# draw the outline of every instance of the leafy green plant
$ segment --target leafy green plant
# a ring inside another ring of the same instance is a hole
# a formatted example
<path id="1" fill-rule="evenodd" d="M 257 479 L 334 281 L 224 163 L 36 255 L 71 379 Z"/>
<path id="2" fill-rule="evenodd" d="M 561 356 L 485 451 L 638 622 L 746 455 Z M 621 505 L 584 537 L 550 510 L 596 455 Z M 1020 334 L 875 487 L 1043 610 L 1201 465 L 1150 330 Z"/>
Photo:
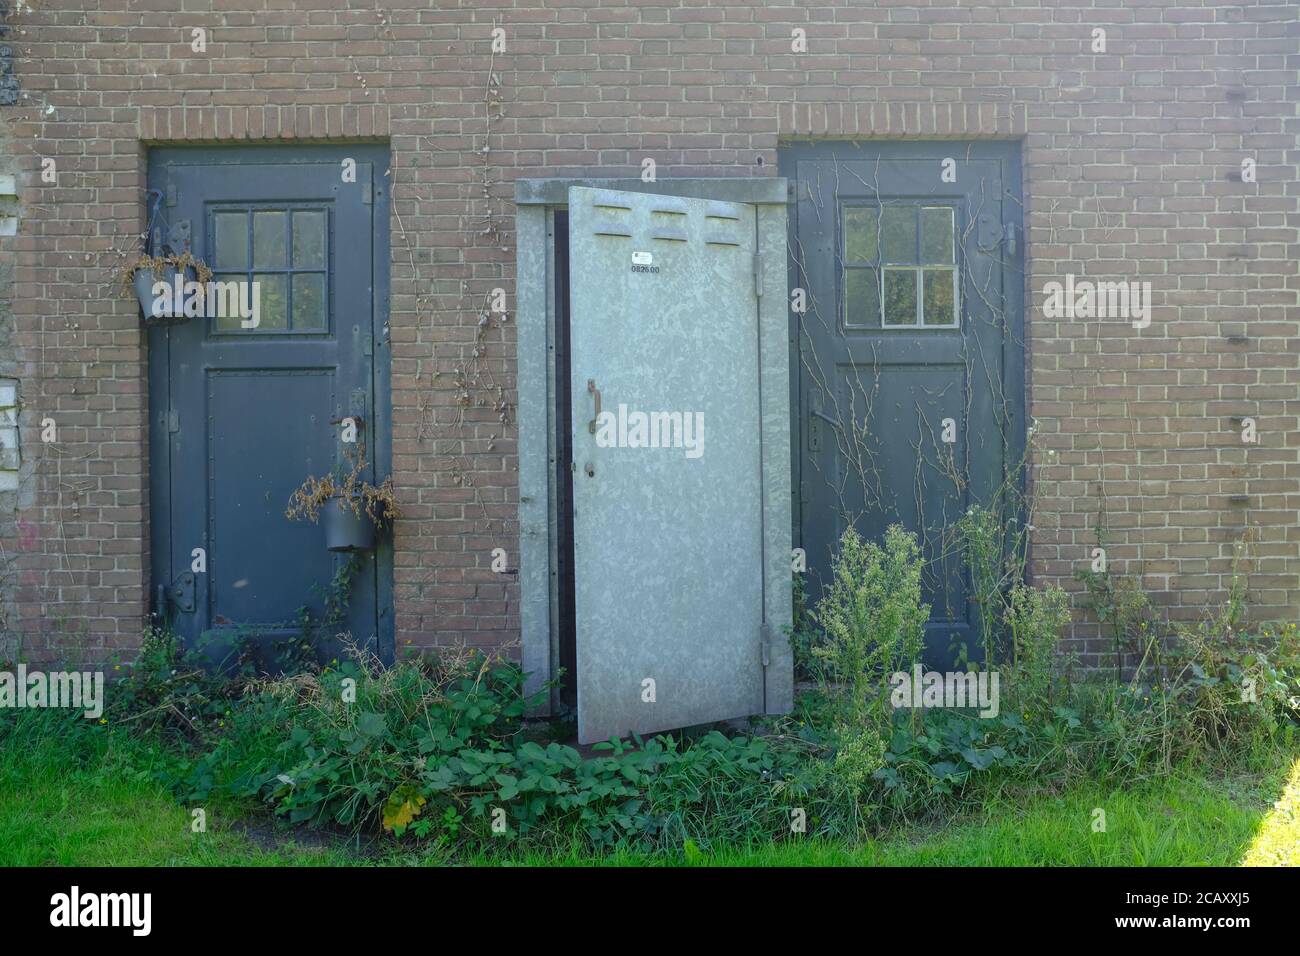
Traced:
<path id="1" fill-rule="evenodd" d="M 797 573 L 793 575 L 792 623 L 787 633 L 791 648 L 796 678 L 806 678 L 814 676 L 815 666 L 812 649 L 817 642 L 817 629 L 809 603 L 805 575 Z"/>
<path id="2" fill-rule="evenodd" d="M 823 631 L 811 652 L 825 680 L 839 686 L 830 690 L 845 706 L 845 715 L 859 715 L 867 708 L 881 708 L 881 692 L 891 673 L 907 669 L 920 658 L 930 607 L 921 601 L 921 555 L 915 536 L 895 524 L 887 529 L 884 546 L 862 539 L 852 527 L 845 532 L 832 566 L 832 580 L 817 607 L 814 619 Z"/>
<path id="3" fill-rule="evenodd" d="M 1053 584 L 1039 590 L 1022 583 L 1013 586 L 1010 591 L 1004 620 L 1010 645 L 1010 659 L 1002 668 L 1007 672 L 1001 685 L 1019 705 L 1022 713 L 1031 710 L 1041 714 L 1051 711 L 1056 695 L 1056 686 L 1065 663 L 1058 652 L 1061 635 L 1070 621 L 1069 599 L 1065 591 Z"/>

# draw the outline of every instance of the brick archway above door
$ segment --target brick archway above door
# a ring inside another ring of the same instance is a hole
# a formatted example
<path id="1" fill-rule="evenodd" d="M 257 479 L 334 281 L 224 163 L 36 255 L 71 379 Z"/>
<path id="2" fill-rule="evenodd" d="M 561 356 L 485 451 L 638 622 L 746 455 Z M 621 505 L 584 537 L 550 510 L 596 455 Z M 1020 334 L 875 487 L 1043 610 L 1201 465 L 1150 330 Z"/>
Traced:
<path id="1" fill-rule="evenodd" d="M 390 128 L 390 110 L 385 106 L 376 104 L 298 105 L 242 107 L 232 106 L 201 106 L 140 107 L 138 111 L 138 135 L 143 142 L 158 144 L 181 142 L 239 142 L 265 140 L 326 140 L 388 138 Z"/>

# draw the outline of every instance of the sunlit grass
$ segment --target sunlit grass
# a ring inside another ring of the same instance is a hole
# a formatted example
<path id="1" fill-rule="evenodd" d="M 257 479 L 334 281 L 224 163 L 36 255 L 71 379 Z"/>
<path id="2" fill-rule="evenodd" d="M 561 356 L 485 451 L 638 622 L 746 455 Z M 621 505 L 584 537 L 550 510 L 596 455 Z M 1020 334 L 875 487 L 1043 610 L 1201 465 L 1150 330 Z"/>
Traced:
<path id="1" fill-rule="evenodd" d="M 1265 817 L 1252 843 L 1241 861 L 1242 866 L 1300 866 L 1300 759 L 1292 767 L 1284 790 Z"/>

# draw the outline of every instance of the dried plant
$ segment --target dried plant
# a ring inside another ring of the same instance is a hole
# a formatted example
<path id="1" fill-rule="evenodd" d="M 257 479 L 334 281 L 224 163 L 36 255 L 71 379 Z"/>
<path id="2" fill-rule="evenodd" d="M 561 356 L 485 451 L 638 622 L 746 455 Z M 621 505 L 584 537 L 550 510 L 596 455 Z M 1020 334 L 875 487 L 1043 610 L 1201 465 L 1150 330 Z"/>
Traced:
<path id="1" fill-rule="evenodd" d="M 345 455 L 345 460 L 331 472 L 321 477 L 311 475 L 292 493 L 285 514 L 290 520 L 305 518 L 314 523 L 318 521 L 321 508 L 333 498 L 341 511 L 351 510 L 358 518 L 364 512 L 377 527 L 400 516 L 391 476 L 376 486 L 365 481 L 362 474 L 367 466 L 364 445 L 359 445 L 356 452 Z"/>
<path id="2" fill-rule="evenodd" d="M 213 271 L 204 261 L 195 257 L 188 250 L 180 254 L 168 254 L 154 257 L 142 252 L 122 270 L 122 280 L 124 285 L 129 286 L 133 283 L 135 274 L 143 269 L 158 275 L 165 273 L 169 266 L 184 274 L 188 269 L 193 269 L 199 283 L 204 285 L 212 279 Z"/>

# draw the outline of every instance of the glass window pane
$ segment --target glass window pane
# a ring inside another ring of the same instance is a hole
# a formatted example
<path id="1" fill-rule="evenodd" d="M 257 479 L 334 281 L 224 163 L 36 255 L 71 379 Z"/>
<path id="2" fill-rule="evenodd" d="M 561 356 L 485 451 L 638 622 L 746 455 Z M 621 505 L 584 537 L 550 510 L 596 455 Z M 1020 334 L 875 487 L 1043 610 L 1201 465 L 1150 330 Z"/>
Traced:
<path id="1" fill-rule="evenodd" d="M 886 269 L 884 273 L 884 313 L 886 325 L 916 325 L 917 287 L 917 270 L 908 268 Z"/>
<path id="2" fill-rule="evenodd" d="M 244 211 L 235 213 L 217 213 L 214 217 L 214 269 L 237 269 L 242 270 L 248 268 L 248 250 L 247 215 Z"/>
<path id="3" fill-rule="evenodd" d="M 242 318 L 239 314 L 240 308 L 230 309 L 226 307 L 229 303 L 228 298 L 213 290 L 218 297 L 217 303 L 212 307 L 217 313 L 215 320 L 215 326 L 218 331 L 240 331 Z M 213 283 L 248 283 L 247 275 L 243 273 L 233 274 L 214 274 L 212 279 Z M 241 306 L 247 304 L 247 299 L 243 298 L 245 286 L 238 286 Z M 246 222 L 246 218 L 241 215 L 240 219 Z"/>
<path id="4" fill-rule="evenodd" d="M 260 306 L 258 330 L 287 329 L 287 277 L 282 275 L 255 274 L 252 281 L 260 283 Z"/>
<path id="5" fill-rule="evenodd" d="M 325 314 L 325 282 L 323 273 L 295 274 L 292 281 L 292 323 L 294 329 L 322 329 L 326 327 Z"/>
<path id="6" fill-rule="evenodd" d="M 875 262 L 878 256 L 879 218 L 875 207 L 849 207 L 844 210 L 845 258 L 847 262 L 864 261 Z"/>
<path id="7" fill-rule="evenodd" d="M 955 269 L 925 269 L 924 277 L 923 323 L 928 326 L 942 325 L 946 327 L 957 323 L 954 296 L 954 281 Z"/>
<path id="8" fill-rule="evenodd" d="M 295 268 L 322 268 L 325 263 L 325 215 L 323 211 L 295 211 L 292 216 L 292 263 Z"/>
<path id="9" fill-rule="evenodd" d="M 921 243 L 922 262 L 934 262 L 953 263 L 954 242 L 953 209 L 946 207 L 929 207 L 923 209 L 921 215 L 922 228 Z"/>
<path id="10" fill-rule="evenodd" d="M 845 270 L 845 326 L 880 328 L 878 272 L 874 269 L 856 268 Z"/>
<path id="11" fill-rule="evenodd" d="M 287 262 L 286 249 L 287 240 L 286 235 L 287 217 L 284 211 L 254 211 L 253 216 L 253 268 L 284 268 Z"/>
<path id="12" fill-rule="evenodd" d="M 894 263 L 916 263 L 916 229 L 917 207 L 912 205 L 896 206 L 885 206 L 882 211 L 881 236 L 884 257 L 884 261 Z"/>

